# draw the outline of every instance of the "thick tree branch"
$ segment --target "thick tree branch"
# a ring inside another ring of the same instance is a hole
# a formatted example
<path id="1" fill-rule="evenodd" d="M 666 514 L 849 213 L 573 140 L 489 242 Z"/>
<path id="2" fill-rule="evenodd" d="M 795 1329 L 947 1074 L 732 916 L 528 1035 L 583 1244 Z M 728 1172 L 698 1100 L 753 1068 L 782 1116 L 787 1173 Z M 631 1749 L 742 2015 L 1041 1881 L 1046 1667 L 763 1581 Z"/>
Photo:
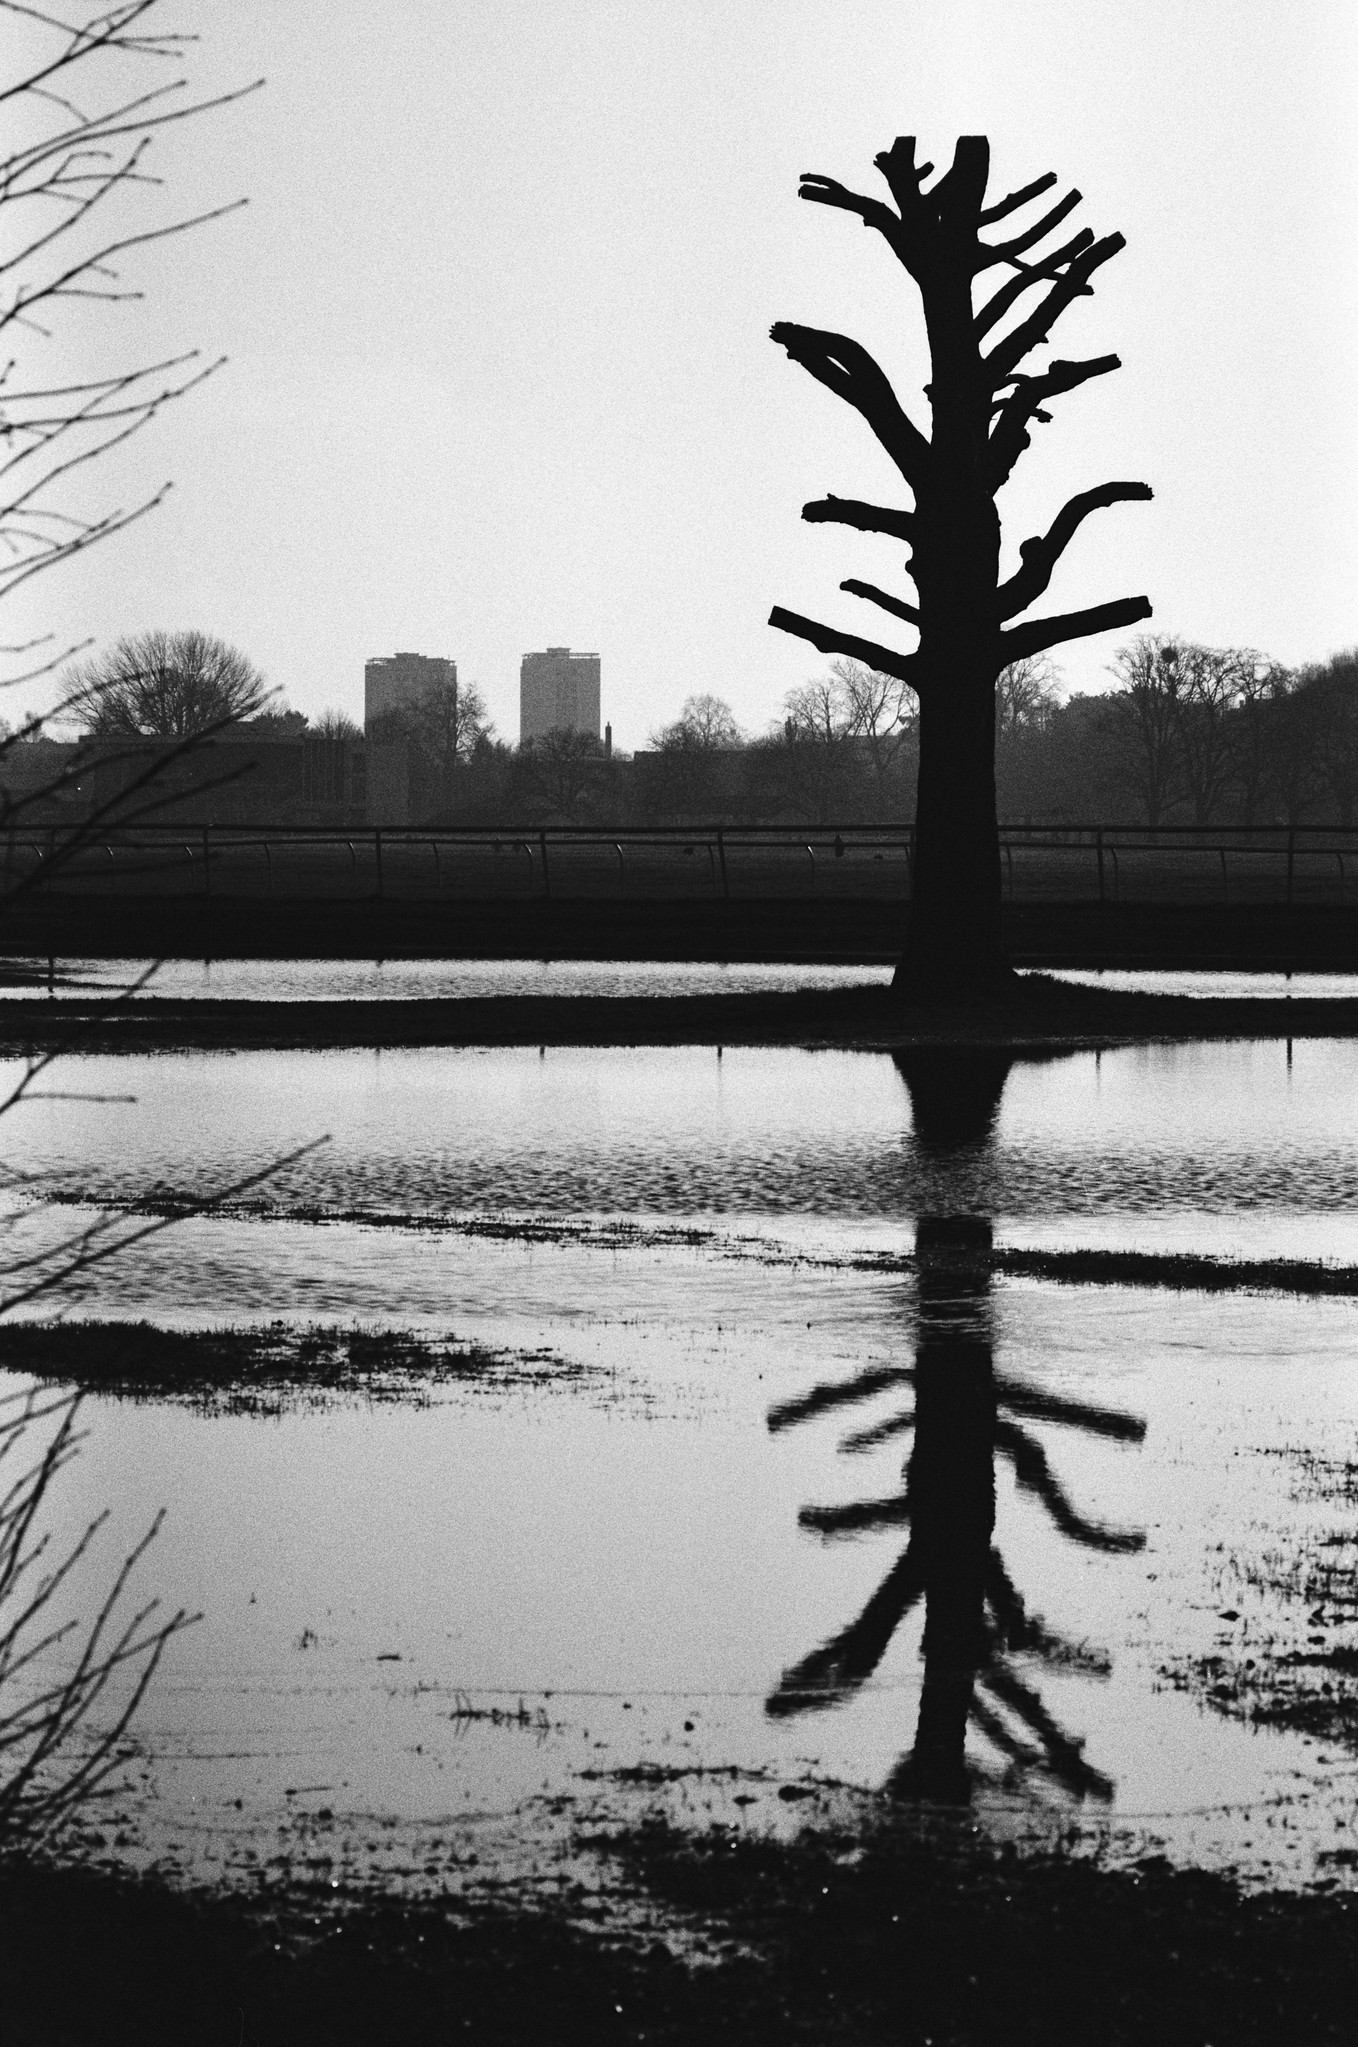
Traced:
<path id="1" fill-rule="evenodd" d="M 965 135 L 958 138 L 952 165 L 927 197 L 939 221 L 953 232 L 970 220 L 973 229 L 978 226 L 989 172 L 990 152 L 989 140 L 986 136 Z"/>
<path id="2" fill-rule="evenodd" d="M 1072 190 L 1031 227 L 1009 242 L 995 245 L 979 244 L 980 260 L 977 265 L 978 272 L 999 262 L 1012 261 L 1040 241 L 1080 204 L 1082 195 L 1078 190 Z"/>
<path id="3" fill-rule="evenodd" d="M 831 495 L 819 500 L 811 501 L 802 507 L 802 519 L 810 523 L 841 523 L 861 531 L 887 534 L 907 542 L 912 541 L 917 530 L 917 521 L 915 513 L 901 509 L 881 507 L 857 500 L 844 500 Z"/>
<path id="4" fill-rule="evenodd" d="M 892 675 L 918 692 L 920 686 L 918 656 L 907 655 L 850 634 L 843 633 L 776 605 L 769 615 L 769 625 L 807 641 L 823 653 L 843 655 L 880 672 Z"/>
<path id="5" fill-rule="evenodd" d="M 1017 274 L 1000 287 L 975 317 L 974 332 L 978 342 L 1010 309 L 1024 293 L 1040 283 L 1053 281 L 1057 278 L 1063 265 L 1082 253 L 1093 244 L 1095 238 L 1091 229 L 1083 228 L 1068 242 L 1034 265 L 1016 264 Z"/>
<path id="6" fill-rule="evenodd" d="M 1080 362 L 1057 360 L 1041 375 L 1015 377 L 1016 390 L 1000 405 L 1000 415 L 989 437 L 988 458 L 992 489 L 998 489 L 1008 477 L 1019 456 L 1029 443 L 1028 421 L 1047 416 L 1040 410 L 1047 400 L 1073 390 L 1085 382 L 1121 368 L 1119 356 L 1113 354 Z"/>
<path id="7" fill-rule="evenodd" d="M 820 382 L 859 411 L 893 461 L 913 487 L 926 474 L 931 445 L 905 414 L 887 377 L 865 348 L 845 336 L 781 321 L 771 328 L 771 338 Z"/>
<path id="8" fill-rule="evenodd" d="M 979 225 L 989 225 L 1011 213 L 1030 200 L 1048 189 L 1057 182 L 1057 174 L 1050 171 L 990 207 L 984 209 L 979 216 Z"/>
<path id="9" fill-rule="evenodd" d="M 1113 481 L 1074 496 L 1061 510 L 1044 537 L 1028 539 L 1019 547 L 1023 567 L 998 590 L 998 618 L 1002 621 L 1019 614 L 1046 591 L 1057 562 L 1082 522 L 1093 511 L 1121 502 L 1152 500 L 1154 491 L 1143 482 Z"/>
<path id="10" fill-rule="evenodd" d="M 1125 246 L 1125 237 L 1116 233 L 1091 244 L 1072 262 L 1036 310 L 983 360 L 983 367 L 989 374 L 992 389 L 1008 381 L 1017 365 L 1027 353 L 1044 339 L 1055 321 L 1075 297 L 1089 292 L 1092 273 Z"/>
<path id="11" fill-rule="evenodd" d="M 916 166 L 914 159 L 916 137 L 896 137 L 890 149 L 875 155 L 874 164 L 886 181 L 904 223 L 910 223 L 919 219 L 923 211 L 920 189 L 923 180 L 932 169 L 932 165 Z"/>
<path id="12" fill-rule="evenodd" d="M 798 195 L 801 199 L 858 214 L 865 226 L 877 229 L 903 260 L 902 223 L 899 216 L 883 202 L 852 192 L 837 181 L 819 174 L 802 173 Z"/>
<path id="13" fill-rule="evenodd" d="M 1117 600 L 1082 610 L 1023 623 L 1000 634 L 1001 662 L 1004 666 L 1054 645 L 1112 629 L 1125 627 L 1150 617 L 1153 609 L 1148 598 L 1140 596 Z"/>
<path id="14" fill-rule="evenodd" d="M 872 602 L 898 618 L 915 625 L 919 624 L 920 616 L 917 606 L 896 598 L 872 584 L 853 579 L 849 579 L 840 583 L 840 589 Z"/>

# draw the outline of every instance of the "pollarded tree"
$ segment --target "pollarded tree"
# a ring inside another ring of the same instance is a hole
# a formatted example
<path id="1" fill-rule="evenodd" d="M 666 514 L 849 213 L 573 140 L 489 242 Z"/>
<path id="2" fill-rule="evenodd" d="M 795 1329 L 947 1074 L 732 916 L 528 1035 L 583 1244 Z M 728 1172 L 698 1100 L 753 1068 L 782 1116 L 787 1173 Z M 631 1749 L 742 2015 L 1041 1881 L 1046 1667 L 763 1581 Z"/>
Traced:
<path id="1" fill-rule="evenodd" d="M 915 138 L 904 137 L 875 159 L 895 204 L 856 194 L 823 175 L 803 175 L 800 197 L 856 214 L 881 234 L 920 290 L 931 359 L 931 438 L 909 419 L 884 372 L 861 345 L 839 334 L 781 322 L 771 332 L 791 357 L 862 414 L 912 492 L 913 508 L 897 508 L 829 497 L 804 505 L 803 517 L 905 540 L 916 594 L 910 602 L 855 578 L 840 585 L 918 629 L 918 649 L 906 654 L 775 606 L 769 622 L 827 652 L 855 659 L 909 683 L 921 702 L 914 900 L 898 987 L 908 990 L 983 987 L 1005 979 L 994 768 L 996 678 L 1005 666 L 1057 644 L 1144 619 L 1152 609 L 1144 595 L 1010 625 L 1045 593 L 1057 562 L 1085 517 L 1096 509 L 1153 495 L 1143 482 L 1108 482 L 1071 498 L 1045 534 L 1022 543 L 1018 571 L 1001 581 L 997 497 L 1051 399 L 1120 366 L 1116 355 L 1021 370 L 1073 299 L 1090 292 L 1093 273 L 1125 244 L 1119 234 L 1097 239 L 1087 228 L 1043 255 L 1038 249 L 1080 201 L 1075 191 L 1006 240 L 984 242 L 980 231 L 1025 207 L 1057 181 L 1050 173 L 987 207 L 989 145 L 985 137 L 961 137 L 950 170 L 925 190 L 933 166 L 915 164 Z M 978 311 L 972 299 L 975 279 L 998 265 L 1011 272 Z M 1026 293 L 1043 292 L 1033 309 L 1010 320 Z"/>

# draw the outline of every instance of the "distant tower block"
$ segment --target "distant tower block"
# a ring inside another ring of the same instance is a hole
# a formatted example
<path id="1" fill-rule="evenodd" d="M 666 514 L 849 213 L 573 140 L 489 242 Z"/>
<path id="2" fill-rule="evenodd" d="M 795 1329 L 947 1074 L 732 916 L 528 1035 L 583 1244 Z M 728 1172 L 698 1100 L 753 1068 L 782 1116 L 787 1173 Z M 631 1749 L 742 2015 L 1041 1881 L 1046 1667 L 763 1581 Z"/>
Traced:
<path id="1" fill-rule="evenodd" d="M 600 656 L 596 653 L 573 653 L 567 647 L 550 647 L 544 651 L 526 654 L 521 662 L 520 741 L 538 737 L 554 729 L 569 729 L 600 737 Z"/>
<path id="2" fill-rule="evenodd" d="M 365 732 L 370 734 L 374 721 L 412 709 L 432 695 L 451 690 L 456 695 L 457 669 L 455 660 L 399 651 L 391 656 L 370 659 L 365 665 L 365 697 L 364 712 Z"/>

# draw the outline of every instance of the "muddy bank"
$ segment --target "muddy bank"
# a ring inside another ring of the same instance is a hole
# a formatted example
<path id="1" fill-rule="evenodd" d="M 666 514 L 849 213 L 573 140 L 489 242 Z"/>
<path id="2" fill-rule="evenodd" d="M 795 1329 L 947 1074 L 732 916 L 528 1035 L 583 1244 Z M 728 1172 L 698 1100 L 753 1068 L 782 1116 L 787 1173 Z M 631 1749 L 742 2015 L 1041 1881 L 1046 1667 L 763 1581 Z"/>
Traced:
<path id="1" fill-rule="evenodd" d="M 0 1369 L 58 1383 L 81 1393 L 100 1393 L 138 1401 L 168 1401 L 207 1413 L 277 1414 L 353 1398 L 375 1403 L 428 1401 L 448 1385 L 495 1387 L 579 1381 L 589 1376 L 589 1367 L 565 1361 L 549 1350 L 527 1353 L 489 1350 L 448 1338 L 440 1342 L 403 1331 L 288 1324 L 182 1331 L 138 1321 L 62 1321 L 0 1324 Z"/>
<path id="2" fill-rule="evenodd" d="M 1062 983 L 1031 975 L 1002 998 L 957 1003 L 903 1001 L 883 987 L 726 996 L 574 997 L 501 996 L 447 1000 L 246 1001 L 139 998 L 133 1002 L 65 1000 L 48 1005 L 0 999 L 0 1054 L 52 1049 L 98 1052 L 204 1049 L 548 1045 L 775 1045 L 875 1049 L 937 1044 L 1000 1046 L 1018 1053 L 1057 1047 L 1105 1048 L 1133 1041 L 1358 1036 L 1358 1000 L 1350 998 L 1203 998 L 1139 994 Z"/>
<path id="3" fill-rule="evenodd" d="M 1358 1981 L 1358 1901 L 1348 1896 L 1244 1895 L 1224 1878 L 1174 1872 L 1156 1860 L 1117 1874 L 1062 1855 L 1026 1857 L 975 1846 L 965 1826 L 887 1820 L 858 1832 L 810 1831 L 784 1844 L 720 1828 L 693 1836 L 655 1822 L 601 1843 L 615 1878 L 653 1907 L 650 1932 L 626 1932 L 608 1887 L 519 1911 L 506 1901 L 458 1913 L 437 1897 L 397 1906 L 372 1896 L 336 1897 L 328 1883 L 261 1885 L 253 1898 L 174 1892 L 153 1880 L 118 1879 L 77 1865 L 0 1864 L 0 1908 L 6 1929 L 6 2039 L 16 2047 L 71 2041 L 235 2047 L 342 2047 L 351 2042 L 661 2042 L 969 2043 L 1078 2041 L 1204 2043 L 1324 2042 L 1350 2039 Z"/>
<path id="4" fill-rule="evenodd" d="M 1002 1274 L 1046 1280 L 1065 1285 L 1109 1285 L 1205 1292 L 1260 1291 L 1327 1297 L 1358 1296 L 1358 1267 L 1291 1259 L 1228 1259 L 1188 1253 L 1162 1253 L 1093 1249 L 1054 1251 L 1001 1248 L 991 1251 L 983 1262 L 984 1268 Z M 900 1260 L 902 1270 L 914 1266 L 915 1260 Z"/>

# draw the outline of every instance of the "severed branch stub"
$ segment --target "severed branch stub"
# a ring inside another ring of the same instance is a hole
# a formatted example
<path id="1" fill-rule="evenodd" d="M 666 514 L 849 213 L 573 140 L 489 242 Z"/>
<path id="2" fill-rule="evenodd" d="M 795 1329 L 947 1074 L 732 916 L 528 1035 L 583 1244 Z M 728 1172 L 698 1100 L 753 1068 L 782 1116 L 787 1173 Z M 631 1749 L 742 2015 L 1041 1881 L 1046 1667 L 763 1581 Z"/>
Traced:
<path id="1" fill-rule="evenodd" d="M 901 137 L 875 159 L 891 199 L 862 195 L 819 173 L 802 176 L 800 197 L 853 215 L 882 237 L 919 292 L 930 351 L 931 434 L 911 420 L 882 368 L 861 345 L 842 335 L 781 321 L 770 332 L 791 358 L 860 414 L 897 470 L 912 502 L 889 507 L 831 495 L 805 504 L 802 517 L 904 540 L 915 595 L 900 595 L 855 577 L 838 586 L 917 629 L 918 647 L 903 653 L 777 605 L 768 623 L 825 652 L 858 660 L 907 682 L 920 698 L 920 765 L 915 834 L 914 894 L 897 991 L 973 990 L 1006 985 L 994 779 L 995 681 L 1007 663 L 1070 640 L 1136 623 L 1152 613 L 1146 596 L 1126 597 L 1008 625 L 1044 594 L 1066 549 L 1089 513 L 1153 496 L 1144 482 L 1109 482 L 1072 497 L 1043 535 L 1023 541 L 1018 570 L 1000 580 L 1000 520 L 995 500 L 1053 401 L 1121 367 L 1116 354 L 1022 368 L 1074 300 L 1092 293 L 1094 274 L 1124 246 L 1123 237 L 1082 230 L 1043 250 L 1081 201 L 1073 190 L 1024 223 L 1022 212 L 1058 182 L 1049 172 L 988 205 L 989 145 L 985 137 L 963 136 L 948 170 L 931 183 L 932 165 L 917 165 L 915 138 Z M 995 268 L 1011 272 L 977 308 L 974 280 Z M 988 240 L 981 230 L 1010 221 L 1007 234 Z"/>

